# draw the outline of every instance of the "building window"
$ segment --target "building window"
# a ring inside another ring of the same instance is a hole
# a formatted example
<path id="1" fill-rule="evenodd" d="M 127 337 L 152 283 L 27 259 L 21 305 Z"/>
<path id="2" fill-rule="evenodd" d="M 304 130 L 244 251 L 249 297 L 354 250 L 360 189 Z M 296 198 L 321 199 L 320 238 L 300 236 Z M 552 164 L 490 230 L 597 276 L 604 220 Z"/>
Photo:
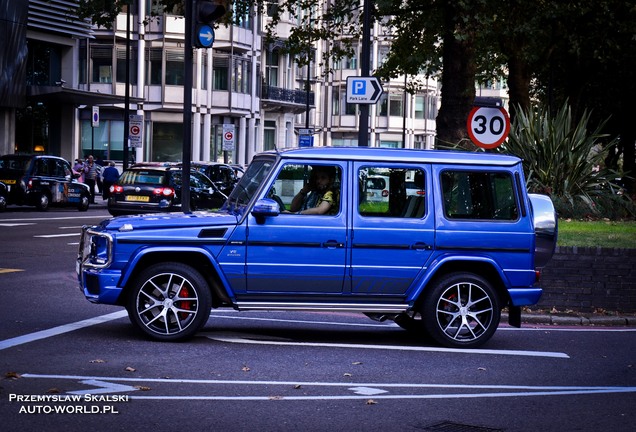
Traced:
<path id="1" fill-rule="evenodd" d="M 350 70 L 356 70 L 358 67 L 358 60 L 357 62 L 358 54 L 358 48 L 356 44 L 351 48 L 353 52 L 343 56 L 343 57 L 336 62 L 334 67 L 335 69 Z"/>
<path id="2" fill-rule="evenodd" d="M 380 98 L 378 102 L 378 106 L 377 115 L 379 116 L 386 117 L 388 113 L 388 97 L 386 93 L 383 93 L 380 97 Z"/>
<path id="3" fill-rule="evenodd" d="M 166 161 L 180 161 L 182 157 L 183 139 L 183 123 L 172 123 L 152 122 L 152 142 L 151 161 L 165 162 Z"/>
<path id="4" fill-rule="evenodd" d="M 201 63 L 200 67 L 201 77 L 201 89 L 205 90 L 207 89 L 208 63 L 208 56 L 207 52 L 203 52 L 201 56 Z"/>
<path id="5" fill-rule="evenodd" d="M 148 84 L 153 85 L 162 85 L 162 49 L 158 48 L 151 48 L 146 50 L 146 60 L 147 78 Z"/>
<path id="6" fill-rule="evenodd" d="M 264 121 L 264 151 L 276 149 L 276 121 Z"/>
<path id="7" fill-rule="evenodd" d="M 100 124 L 98 128 L 93 129 L 91 120 L 83 120 L 81 123 L 81 156 L 85 157 L 91 154 L 98 160 L 123 160 L 123 149 L 124 127 L 123 121 L 109 120 L 100 119 Z"/>
<path id="8" fill-rule="evenodd" d="M 220 54 L 216 51 L 213 57 L 213 90 L 222 90 L 227 91 L 229 88 L 229 57 L 225 54 Z"/>
<path id="9" fill-rule="evenodd" d="M 251 63 L 250 59 L 241 57 L 234 57 L 233 61 L 234 65 L 233 78 L 233 91 L 241 93 L 249 94 L 251 90 Z"/>
<path id="10" fill-rule="evenodd" d="M 340 115 L 340 87 L 336 86 L 332 88 L 332 115 Z"/>
<path id="11" fill-rule="evenodd" d="M 184 55 L 183 51 L 171 50 L 166 50 L 166 62 L 165 85 L 175 85 L 182 86 L 184 83 Z"/>
<path id="12" fill-rule="evenodd" d="M 420 95 L 416 95 L 415 98 L 415 107 L 414 118 L 417 119 L 424 119 L 424 105 L 425 103 L 424 96 Z"/>
<path id="13" fill-rule="evenodd" d="M 266 56 L 266 82 L 268 86 L 278 87 L 279 59 L 279 51 L 270 51 Z"/>
<path id="14" fill-rule="evenodd" d="M 126 83 L 126 48 L 117 47 L 116 50 L 117 57 L 116 70 L 116 81 L 122 83 Z M 131 47 L 130 53 L 129 82 L 131 84 L 137 84 L 137 49 Z"/>
<path id="15" fill-rule="evenodd" d="M 391 94 L 389 97 L 389 116 L 403 116 L 403 95 L 399 94 Z"/>
<path id="16" fill-rule="evenodd" d="M 92 83 L 112 83 L 112 46 L 99 46 L 91 45 L 91 52 L 92 74 Z"/>

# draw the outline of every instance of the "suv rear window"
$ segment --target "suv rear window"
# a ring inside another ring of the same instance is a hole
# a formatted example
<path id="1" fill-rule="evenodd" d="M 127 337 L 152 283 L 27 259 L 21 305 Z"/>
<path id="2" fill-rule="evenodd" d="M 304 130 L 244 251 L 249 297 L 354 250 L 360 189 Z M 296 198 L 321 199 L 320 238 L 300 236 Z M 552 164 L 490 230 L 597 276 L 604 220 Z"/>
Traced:
<path id="1" fill-rule="evenodd" d="M 516 220 L 519 215 L 512 176 L 507 173 L 493 172 L 444 171 L 441 176 L 444 200 L 444 214 L 448 219 Z"/>
<path id="2" fill-rule="evenodd" d="M 120 178 L 118 182 L 121 185 L 131 185 L 135 184 L 150 185 L 160 185 L 164 184 L 166 175 L 165 172 L 161 172 L 148 170 L 131 170 L 125 172 Z"/>

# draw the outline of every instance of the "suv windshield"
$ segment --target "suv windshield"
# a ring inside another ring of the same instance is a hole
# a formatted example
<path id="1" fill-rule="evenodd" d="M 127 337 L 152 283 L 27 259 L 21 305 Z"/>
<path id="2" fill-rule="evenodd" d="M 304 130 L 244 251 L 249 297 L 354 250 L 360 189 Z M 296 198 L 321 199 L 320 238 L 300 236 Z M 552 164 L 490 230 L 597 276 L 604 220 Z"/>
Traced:
<path id="1" fill-rule="evenodd" d="M 270 160 L 261 160 L 252 161 L 247 170 L 230 195 L 228 201 L 231 208 L 237 209 L 246 205 L 251 201 L 262 182 L 268 175 L 273 166 L 274 162 Z"/>

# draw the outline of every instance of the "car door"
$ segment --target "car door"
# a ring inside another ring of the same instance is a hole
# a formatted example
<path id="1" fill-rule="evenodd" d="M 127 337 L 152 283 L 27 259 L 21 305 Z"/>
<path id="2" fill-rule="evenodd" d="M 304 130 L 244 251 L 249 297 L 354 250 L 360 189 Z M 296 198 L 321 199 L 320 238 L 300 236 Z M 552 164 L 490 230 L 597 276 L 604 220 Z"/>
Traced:
<path id="1" fill-rule="evenodd" d="M 285 207 L 279 215 L 257 219 L 251 214 L 247 216 L 247 228 L 246 286 L 249 294 L 276 293 L 287 296 L 296 294 L 300 295 L 299 299 L 313 297 L 333 295 L 342 293 L 346 270 L 348 233 L 347 218 L 344 203 L 347 197 L 347 185 L 345 164 L 321 162 L 319 164 L 337 167 L 337 187 L 340 192 L 340 198 L 334 215 L 302 215 L 289 212 L 290 204 L 296 194 L 302 189 L 308 172 L 312 170 L 312 165 L 298 161 L 291 161 L 278 166 L 278 171 L 259 192 L 259 198 L 275 198 Z"/>
<path id="2" fill-rule="evenodd" d="M 432 199 L 426 191 L 430 189 L 430 169 L 428 165 L 403 164 L 376 162 L 374 163 L 354 162 L 353 179 L 359 182 L 359 187 L 354 188 L 352 210 L 351 279 L 350 292 L 355 295 L 377 295 L 379 299 L 389 299 L 394 296 L 396 301 L 403 298 L 425 267 L 433 249 L 434 243 L 434 213 L 432 209 Z M 368 177 L 377 178 L 379 175 L 387 179 L 388 201 L 376 201 L 364 192 Z M 408 197 L 405 184 L 409 181 L 416 181 L 421 194 Z"/>

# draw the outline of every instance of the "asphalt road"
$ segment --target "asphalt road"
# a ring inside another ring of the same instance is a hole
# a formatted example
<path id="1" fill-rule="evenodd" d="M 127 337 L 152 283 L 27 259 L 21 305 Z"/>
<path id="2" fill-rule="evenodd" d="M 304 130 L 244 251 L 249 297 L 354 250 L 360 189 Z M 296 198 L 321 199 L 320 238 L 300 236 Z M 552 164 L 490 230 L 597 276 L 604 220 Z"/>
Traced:
<path id="1" fill-rule="evenodd" d="M 0 383 L 0 428 L 4 431 L 134 431 L 325 431 L 330 430 L 365 431 L 632 431 L 636 422 L 636 329 L 615 327 L 599 328 L 534 325 L 518 329 L 503 326 L 481 350 L 444 350 L 403 330 L 392 323 L 377 323 L 357 314 L 238 312 L 213 310 L 205 328 L 191 341 L 184 343 L 161 343 L 145 340 L 134 332 L 122 308 L 91 304 L 83 298 L 75 278 L 74 265 L 80 225 L 97 223 L 109 215 L 101 208 L 82 213 L 69 209 L 42 213 L 24 208 L 11 208 L 0 216 L 0 365 L 3 379 Z"/>

